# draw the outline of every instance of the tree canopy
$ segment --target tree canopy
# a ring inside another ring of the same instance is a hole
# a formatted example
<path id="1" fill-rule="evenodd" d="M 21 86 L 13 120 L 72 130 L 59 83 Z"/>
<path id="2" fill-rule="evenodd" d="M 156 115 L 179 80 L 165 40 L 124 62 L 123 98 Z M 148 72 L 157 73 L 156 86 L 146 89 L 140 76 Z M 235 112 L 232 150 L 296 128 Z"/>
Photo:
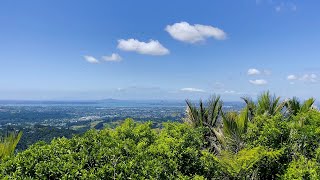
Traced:
<path id="1" fill-rule="evenodd" d="M 139 179 L 288 179 L 320 179 L 320 113 L 314 106 L 314 98 L 301 103 L 295 98 L 282 101 L 279 97 L 273 96 L 266 92 L 259 96 L 256 103 L 248 98 L 243 98 L 246 105 L 240 112 L 226 112 L 222 110 L 223 104 L 219 97 L 215 96 L 207 102 L 200 101 L 199 107 L 187 100 L 187 109 L 184 123 L 174 122 L 164 123 L 162 129 L 154 129 L 151 122 L 143 123 L 138 123 L 131 119 L 127 119 L 120 125 L 114 129 L 108 128 L 101 130 L 90 130 L 84 134 L 69 139 L 63 138 L 54 139 L 51 143 L 39 142 L 33 145 L 26 150 L 15 154 L 11 153 L 2 158 L 0 165 L 0 178 L 7 179 Z"/>

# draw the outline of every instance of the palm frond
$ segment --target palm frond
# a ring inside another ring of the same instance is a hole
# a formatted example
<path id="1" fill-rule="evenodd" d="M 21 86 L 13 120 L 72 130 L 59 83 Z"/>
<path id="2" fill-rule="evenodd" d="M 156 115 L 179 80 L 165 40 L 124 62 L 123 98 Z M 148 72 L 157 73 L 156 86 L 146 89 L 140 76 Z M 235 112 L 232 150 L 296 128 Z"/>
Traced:
<path id="1" fill-rule="evenodd" d="M 307 100 L 302 104 L 300 111 L 301 112 L 306 112 L 310 110 L 310 108 L 311 110 L 315 102 L 315 99 L 313 98 L 311 98 Z"/>
<path id="2" fill-rule="evenodd" d="M 245 107 L 240 113 L 238 116 L 236 123 L 237 121 L 237 125 L 239 129 L 241 132 L 241 134 L 247 131 L 248 124 L 249 118 L 249 112 L 247 107 Z"/>
<path id="3" fill-rule="evenodd" d="M 300 102 L 297 97 L 293 97 L 292 99 L 287 100 L 285 105 L 288 116 L 297 115 L 301 108 Z"/>
<path id="4" fill-rule="evenodd" d="M 262 115 L 273 115 L 277 113 L 281 112 L 285 105 L 285 102 L 281 102 L 280 99 L 280 97 L 276 97 L 275 95 L 272 96 L 269 91 L 267 91 L 263 93 L 258 97 L 257 104 L 257 114 Z"/>
<path id="5" fill-rule="evenodd" d="M 220 96 L 214 96 L 209 99 L 207 113 L 208 111 L 208 124 L 212 125 L 210 126 L 215 126 L 216 123 L 219 117 L 222 107 L 222 101 L 220 100 Z"/>
<path id="6" fill-rule="evenodd" d="M 249 97 L 241 97 L 241 99 L 243 99 L 246 104 L 246 106 L 249 112 L 249 120 L 252 120 L 255 114 L 256 106 L 252 99 Z"/>
<path id="7" fill-rule="evenodd" d="M 18 143 L 19 142 L 22 135 L 22 132 L 17 133 L 13 132 L 14 133 L 11 133 L 6 136 L 1 138 L 0 141 L 0 161 L 3 157 L 8 156 L 13 154 L 16 147 Z"/>
<path id="8" fill-rule="evenodd" d="M 184 118 L 184 121 L 191 124 L 196 127 L 199 126 L 198 116 L 198 112 L 196 107 L 194 106 L 190 100 L 186 100 L 187 107 L 186 112 L 186 116 L 188 117 Z"/>

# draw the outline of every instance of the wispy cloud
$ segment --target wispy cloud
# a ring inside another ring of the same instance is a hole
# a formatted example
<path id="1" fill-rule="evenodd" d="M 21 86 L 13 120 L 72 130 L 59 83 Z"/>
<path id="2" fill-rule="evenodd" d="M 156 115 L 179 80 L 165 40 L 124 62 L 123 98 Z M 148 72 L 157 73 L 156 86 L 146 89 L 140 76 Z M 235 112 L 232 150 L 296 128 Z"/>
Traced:
<path id="1" fill-rule="evenodd" d="M 142 42 L 136 39 L 131 39 L 123 40 L 125 39 L 121 39 L 119 40 L 118 41 L 118 49 L 120 49 L 124 51 L 131 51 L 136 52 L 140 54 L 152 55 L 156 56 L 165 55 L 169 54 L 169 50 L 162 45 L 159 41 L 155 40 L 151 40 L 148 42 Z"/>
<path id="2" fill-rule="evenodd" d="M 249 80 L 250 83 L 254 85 L 266 85 L 268 82 L 266 80 L 262 79 L 258 79 L 254 80 Z"/>
<path id="3" fill-rule="evenodd" d="M 305 82 L 310 82 L 314 83 L 317 82 L 317 75 L 315 74 L 305 74 L 299 79 Z"/>
<path id="4" fill-rule="evenodd" d="M 280 12 L 289 11 L 293 12 L 297 10 L 297 5 L 291 0 L 285 0 L 287 1 L 281 0 L 276 0 L 278 1 L 272 0 L 255 0 L 256 4 L 259 5 L 265 4 L 266 5 L 273 7 L 276 12 Z"/>
<path id="5" fill-rule="evenodd" d="M 181 23 L 176 23 L 172 25 L 167 25 L 165 29 L 173 38 L 180 41 L 189 43 L 193 43 L 202 42 L 209 38 L 213 38 L 217 40 L 222 40 L 226 39 L 227 36 L 225 32 L 219 28 L 207 25 L 196 24 L 192 25 L 186 22 L 179 22 Z"/>
<path id="6" fill-rule="evenodd" d="M 235 94 L 237 92 L 233 90 L 227 90 L 223 92 L 226 94 Z"/>
<path id="7" fill-rule="evenodd" d="M 291 81 L 291 82 L 295 81 L 299 81 L 298 80 L 303 82 L 307 82 L 314 83 L 318 82 L 318 76 L 316 74 L 312 73 L 310 74 L 305 74 L 299 77 L 296 75 L 292 74 L 287 76 L 287 80 Z"/>
<path id="8" fill-rule="evenodd" d="M 182 90 L 180 91 L 191 92 L 206 92 L 202 89 L 194 88 L 183 88 L 179 90 Z"/>
<path id="9" fill-rule="evenodd" d="M 274 7 L 276 12 L 289 11 L 296 11 L 297 9 L 297 8 L 296 4 L 295 4 L 291 2 L 280 2 L 282 3 L 278 4 Z"/>
<path id="10" fill-rule="evenodd" d="M 99 59 L 98 61 L 95 57 L 86 55 L 87 56 L 83 56 L 86 61 L 93 64 L 98 64 L 99 63 Z"/>
<path id="11" fill-rule="evenodd" d="M 278 6 L 275 6 L 275 11 L 280 12 L 282 8 L 279 4 Z"/>
<path id="12" fill-rule="evenodd" d="M 258 75 L 262 73 L 257 69 L 253 68 L 252 68 L 250 69 L 248 69 L 247 74 L 250 75 Z"/>
<path id="13" fill-rule="evenodd" d="M 109 56 L 102 56 L 102 58 L 104 61 L 111 62 L 118 62 L 122 60 L 122 58 L 119 54 L 115 53 L 113 53 Z"/>

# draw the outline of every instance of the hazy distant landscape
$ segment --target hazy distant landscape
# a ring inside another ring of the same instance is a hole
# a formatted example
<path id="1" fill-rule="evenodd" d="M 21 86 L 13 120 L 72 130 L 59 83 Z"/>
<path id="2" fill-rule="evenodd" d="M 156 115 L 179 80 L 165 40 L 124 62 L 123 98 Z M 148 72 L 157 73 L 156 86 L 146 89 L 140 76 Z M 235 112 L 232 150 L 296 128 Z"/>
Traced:
<path id="1" fill-rule="evenodd" d="M 155 128 L 160 127 L 163 122 L 171 121 L 181 122 L 185 114 L 186 106 L 185 101 L 145 101 L 121 100 L 107 99 L 109 100 L 89 101 L 4 101 L 0 101 L 0 133 L 4 134 L 9 131 L 23 131 L 24 133 L 20 142 L 17 147 L 18 151 L 24 149 L 28 146 L 40 140 L 49 142 L 56 137 L 71 137 L 75 134 L 80 134 L 90 129 L 102 129 L 108 127 L 115 127 L 127 118 L 132 118 L 140 122 L 152 121 Z M 238 102 L 227 102 L 223 108 L 227 110 L 240 110 L 244 105 L 244 103 Z"/>

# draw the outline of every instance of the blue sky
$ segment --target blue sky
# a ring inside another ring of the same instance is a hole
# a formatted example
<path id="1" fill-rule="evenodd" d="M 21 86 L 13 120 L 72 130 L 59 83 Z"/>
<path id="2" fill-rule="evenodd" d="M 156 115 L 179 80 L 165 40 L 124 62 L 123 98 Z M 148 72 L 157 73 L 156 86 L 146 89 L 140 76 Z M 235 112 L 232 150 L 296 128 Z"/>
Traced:
<path id="1" fill-rule="evenodd" d="M 58 0 L 53 1 L 33 0 L 24 1 L 14 0 L 0 0 L 0 99 L 26 99 L 39 100 L 101 99 L 105 98 L 128 99 L 166 99 L 205 98 L 214 93 L 222 95 L 224 100 L 239 100 L 240 96 L 248 95 L 254 97 L 265 89 L 284 97 L 298 96 L 302 99 L 313 96 L 317 99 L 320 95 L 320 10 L 320 2 L 316 0 L 224 0 L 174 1 L 164 0 L 160 1 L 140 0 L 132 1 L 116 0 L 112 1 Z"/>

